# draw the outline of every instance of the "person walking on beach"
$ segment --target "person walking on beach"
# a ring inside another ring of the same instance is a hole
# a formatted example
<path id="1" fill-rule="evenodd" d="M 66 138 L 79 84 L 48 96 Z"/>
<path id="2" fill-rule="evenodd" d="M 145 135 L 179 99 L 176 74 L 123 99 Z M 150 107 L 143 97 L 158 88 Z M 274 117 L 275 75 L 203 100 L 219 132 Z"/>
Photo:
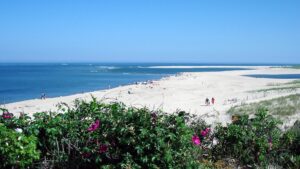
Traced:
<path id="1" fill-rule="evenodd" d="M 213 97 L 212 97 L 211 102 L 214 106 L 215 100 L 215 98 Z"/>
<path id="2" fill-rule="evenodd" d="M 46 99 L 46 94 L 44 93 L 41 94 L 41 99 Z"/>
<path id="3" fill-rule="evenodd" d="M 207 107 L 210 103 L 209 99 L 207 98 L 206 97 L 205 102 L 205 103 Z"/>

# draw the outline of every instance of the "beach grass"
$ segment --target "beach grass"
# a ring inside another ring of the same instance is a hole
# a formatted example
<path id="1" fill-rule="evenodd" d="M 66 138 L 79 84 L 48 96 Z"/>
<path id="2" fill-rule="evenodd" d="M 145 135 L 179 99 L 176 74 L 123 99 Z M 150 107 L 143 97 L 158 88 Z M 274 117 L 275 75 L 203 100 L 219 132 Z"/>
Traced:
<path id="1" fill-rule="evenodd" d="M 300 85 L 294 85 L 296 86 L 291 86 L 279 87 L 269 88 L 256 90 L 250 91 L 248 91 L 252 93 L 255 92 L 263 92 L 278 91 L 283 91 L 281 90 L 288 91 L 294 91 L 300 88 Z"/>
<path id="2" fill-rule="evenodd" d="M 300 80 L 293 80 L 295 81 L 284 83 L 285 84 L 290 85 L 290 84 L 294 85 L 295 84 L 300 84 Z"/>
<path id="3" fill-rule="evenodd" d="M 291 66 L 291 68 L 296 69 L 300 69 L 300 65 L 295 65 Z"/>
<path id="4" fill-rule="evenodd" d="M 263 92 L 280 91 L 294 91 L 300 88 L 300 80 L 295 80 L 290 82 L 284 83 L 270 83 L 266 85 L 269 86 L 273 86 L 270 88 L 268 88 L 256 90 L 247 91 L 251 93 L 259 92 Z"/>
<path id="5" fill-rule="evenodd" d="M 294 69 L 300 69 L 300 65 L 292 65 L 290 66 L 272 66 L 269 68 L 281 68 Z"/>
<path id="6" fill-rule="evenodd" d="M 286 96 L 263 101 L 256 103 L 244 104 L 240 106 L 236 106 L 231 108 L 227 111 L 227 113 L 232 114 L 254 114 L 258 109 L 263 108 L 267 108 L 270 114 L 275 115 L 273 116 L 283 117 L 290 116 L 300 112 L 300 94 L 295 94 L 287 96 Z"/>

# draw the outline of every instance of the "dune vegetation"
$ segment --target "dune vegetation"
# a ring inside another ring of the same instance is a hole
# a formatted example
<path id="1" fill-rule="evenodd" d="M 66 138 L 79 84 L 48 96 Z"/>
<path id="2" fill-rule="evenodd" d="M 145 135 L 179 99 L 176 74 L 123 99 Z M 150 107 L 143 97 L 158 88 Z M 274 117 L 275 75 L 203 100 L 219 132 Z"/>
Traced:
<path id="1" fill-rule="evenodd" d="M 205 119 L 200 119 L 183 111 L 168 114 L 160 111 L 151 111 L 145 108 L 138 109 L 118 103 L 104 104 L 94 99 L 90 102 L 76 101 L 75 107 L 71 108 L 66 105 L 60 105 L 60 112 L 36 112 L 32 118 L 23 113 L 20 117 L 15 117 L 6 110 L 2 109 L 2 115 L 0 119 L 0 168 L 107 168 L 124 168 L 128 169 L 143 168 L 234 168 L 238 167 L 263 168 L 270 166 L 277 166 L 285 168 L 300 168 L 300 123 L 296 122 L 292 128 L 283 132 L 278 127 L 279 121 L 267 113 L 266 109 L 260 109 L 255 112 L 255 116 L 251 118 L 247 115 L 236 115 L 231 123 L 226 126 L 217 125 L 213 130 L 205 123 Z"/>
<path id="2" fill-rule="evenodd" d="M 256 90 L 249 91 L 250 93 L 254 93 L 265 92 L 263 93 L 272 92 L 283 92 L 281 91 L 288 92 L 298 91 L 296 90 L 300 88 L 300 80 L 295 80 L 290 82 L 284 83 L 274 83 L 276 84 L 272 83 L 267 85 L 269 87 L 267 88 Z"/>
<path id="3" fill-rule="evenodd" d="M 300 113 L 300 94 L 293 94 L 291 95 L 285 96 L 263 101 L 247 104 L 246 104 L 235 106 L 228 110 L 228 113 L 232 114 L 246 114 L 250 115 L 255 113 L 258 109 L 265 108 L 268 110 L 268 113 L 283 121 L 289 116 L 295 115 Z"/>

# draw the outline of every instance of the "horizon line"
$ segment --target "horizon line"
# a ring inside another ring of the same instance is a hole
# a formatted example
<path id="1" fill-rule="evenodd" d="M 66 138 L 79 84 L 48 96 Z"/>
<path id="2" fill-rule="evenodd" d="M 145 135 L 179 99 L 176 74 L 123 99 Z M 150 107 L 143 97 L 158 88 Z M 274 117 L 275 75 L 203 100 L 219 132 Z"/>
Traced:
<path id="1" fill-rule="evenodd" d="M 189 64 L 193 65 L 202 64 L 210 64 L 223 65 L 221 64 L 228 65 L 238 64 L 245 65 L 251 65 L 255 64 L 264 65 L 300 65 L 300 61 L 299 63 L 291 63 L 267 62 L 158 62 L 154 61 L 150 62 L 144 61 L 146 62 L 116 62 L 112 61 L 110 62 L 90 61 L 47 61 L 49 62 L 43 61 L 32 61 L 28 62 L 20 61 L 13 61 L 15 62 L 10 61 L 8 62 L 0 62 L 0 64 L 48 64 L 46 63 L 51 64 Z"/>

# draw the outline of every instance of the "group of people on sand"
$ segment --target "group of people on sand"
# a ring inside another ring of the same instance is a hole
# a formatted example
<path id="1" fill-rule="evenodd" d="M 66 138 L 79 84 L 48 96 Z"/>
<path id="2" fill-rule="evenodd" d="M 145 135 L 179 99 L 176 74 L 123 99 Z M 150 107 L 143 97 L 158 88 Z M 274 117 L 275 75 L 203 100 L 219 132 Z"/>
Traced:
<path id="1" fill-rule="evenodd" d="M 205 100 L 205 105 L 208 106 L 211 104 L 214 105 L 215 103 L 215 98 L 213 97 L 212 96 L 211 101 L 207 98 Z"/>
<path id="2" fill-rule="evenodd" d="M 46 94 L 44 93 L 42 93 L 40 99 L 42 100 L 46 99 Z"/>

